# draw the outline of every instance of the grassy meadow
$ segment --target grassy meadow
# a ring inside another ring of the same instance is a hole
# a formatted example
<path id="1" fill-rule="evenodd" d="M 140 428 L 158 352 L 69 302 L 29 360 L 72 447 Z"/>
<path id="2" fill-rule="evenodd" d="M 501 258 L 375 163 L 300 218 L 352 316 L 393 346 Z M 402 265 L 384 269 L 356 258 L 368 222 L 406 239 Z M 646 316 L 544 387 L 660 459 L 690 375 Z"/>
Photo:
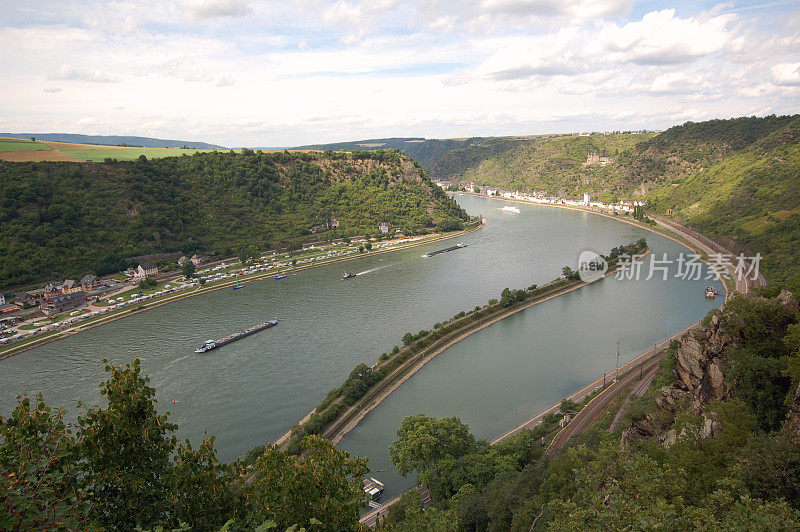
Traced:
<path id="1" fill-rule="evenodd" d="M 27 140 L 17 139 L 0 139 L 0 152 L 31 151 L 48 151 L 52 149 L 44 143 Z"/>

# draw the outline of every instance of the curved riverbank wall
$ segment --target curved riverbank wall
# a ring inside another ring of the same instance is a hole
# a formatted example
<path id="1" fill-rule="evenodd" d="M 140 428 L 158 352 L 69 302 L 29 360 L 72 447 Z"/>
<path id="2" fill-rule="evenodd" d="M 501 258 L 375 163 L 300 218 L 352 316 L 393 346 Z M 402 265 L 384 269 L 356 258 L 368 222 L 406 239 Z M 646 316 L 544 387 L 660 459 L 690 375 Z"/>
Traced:
<path id="1" fill-rule="evenodd" d="M 616 273 L 620 266 L 613 260 L 608 270 L 601 276 L 588 282 L 560 278 L 541 287 L 533 287 L 529 290 L 513 291 L 520 299 L 505 306 L 499 302 L 474 309 L 468 313 L 461 312 L 445 323 L 435 325 L 432 331 L 422 331 L 408 341 L 408 345 L 370 367 L 363 364 L 357 367 L 342 387 L 332 390 L 326 399 L 275 443 L 292 448 L 306 433 L 322 434 L 336 444 L 370 412 L 432 359 L 465 338 L 501 320 L 533 306 L 581 288 Z M 363 386 L 362 395 L 352 400 L 347 400 L 347 390 L 354 386 Z M 650 251 L 649 245 L 642 249 L 636 249 L 634 261 L 642 260 Z"/>

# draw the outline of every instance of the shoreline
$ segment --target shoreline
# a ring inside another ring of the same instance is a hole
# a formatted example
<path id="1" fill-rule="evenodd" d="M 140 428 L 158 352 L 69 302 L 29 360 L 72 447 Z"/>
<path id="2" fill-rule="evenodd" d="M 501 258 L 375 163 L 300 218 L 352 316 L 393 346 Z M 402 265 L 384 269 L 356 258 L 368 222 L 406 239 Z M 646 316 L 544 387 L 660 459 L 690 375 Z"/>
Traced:
<path id="1" fill-rule="evenodd" d="M 480 321 L 467 324 L 463 330 L 451 332 L 454 336 L 437 340 L 420 354 L 397 367 L 394 371 L 385 377 L 386 382 L 369 391 L 353 405 L 340 415 L 322 434 L 334 444 L 338 444 L 345 435 L 351 431 L 370 413 L 395 391 L 423 368 L 426 364 L 445 351 L 473 334 L 517 313 L 542 303 L 592 284 L 617 273 L 620 267 L 618 264 L 614 269 L 608 271 L 601 276 L 588 282 L 581 281 L 558 289 L 539 298 L 519 304 Z M 274 442 L 280 446 L 289 441 L 292 434 L 292 428 Z M 638 262 L 651 253 L 649 244 L 644 251 L 636 256 L 633 262 Z M 304 424 L 316 410 L 312 410 L 294 426 Z"/>
<path id="2" fill-rule="evenodd" d="M 9 348 L 5 351 L 0 351 L 0 362 L 19 354 L 71 336 L 108 323 L 184 299 L 231 287 L 239 281 L 248 282 L 267 279 L 273 277 L 276 271 L 262 272 L 235 280 L 227 280 L 209 288 L 196 288 L 192 291 L 168 297 L 150 304 L 145 303 L 143 308 L 124 310 L 118 313 L 83 325 L 79 325 L 32 341 L 26 344 Z M 484 227 L 487 223 L 483 221 L 474 227 L 449 234 L 441 234 L 425 241 L 412 242 L 389 249 L 375 251 L 348 257 L 340 257 L 325 261 L 294 267 L 290 270 L 284 270 L 295 273 L 313 268 L 370 257 L 375 255 L 386 254 L 457 237 L 472 233 Z"/>
<path id="3" fill-rule="evenodd" d="M 520 311 L 577 289 L 605 278 L 616 271 L 608 271 L 603 276 L 588 283 L 584 283 L 561 290 L 542 299 L 533 301 L 509 312 L 503 312 L 474 328 L 470 328 L 448 341 L 445 345 L 436 347 L 433 351 L 419 359 L 415 365 L 403 376 L 383 390 L 375 397 L 369 397 L 370 403 L 355 415 L 351 412 L 355 405 L 345 412 L 342 417 L 353 416 L 348 422 L 331 433 L 327 430 L 323 433 L 335 444 L 339 443 L 344 436 L 353 429 L 374 409 L 433 358 L 472 334 Z M 540 204 L 546 206 L 559 207 L 601 216 L 626 223 L 650 231 L 673 241 L 700 255 L 704 252 L 702 243 L 683 235 L 672 235 L 657 227 L 650 227 L 623 218 L 592 210 L 557 204 Z M 498 200 L 503 202 L 539 205 L 535 203 L 507 198 L 486 196 L 476 194 L 464 193 L 472 196 Z M 731 292 L 725 279 L 721 279 L 725 295 L 726 302 Z M 645 357 L 649 350 L 633 359 L 643 363 L 649 357 Z M 291 434 L 291 430 L 275 442 L 280 443 L 287 441 Z M 670 337 L 674 338 L 697 325 L 699 321 Z M 601 377 L 580 390 L 577 393 L 592 386 L 602 379 Z M 649 254 L 651 249 L 649 244 L 646 253 L 637 257 L 637 261 Z M 312 411 L 297 424 L 302 424 L 311 417 Z M 552 406 L 543 413 L 537 414 L 534 418 L 552 410 Z M 708 265 L 707 259 L 700 256 L 701 260 Z M 521 425 L 529 424 L 532 420 L 530 419 Z M 342 421 L 333 423 L 333 428 Z"/>
<path id="4" fill-rule="evenodd" d="M 484 195 L 466 192 L 462 192 L 459 194 L 496 200 L 511 203 L 559 208 L 601 216 L 647 230 L 678 243 L 697 254 L 702 262 L 709 264 L 707 255 L 721 250 L 728 253 L 735 255 L 732 251 L 702 234 L 675 221 L 665 219 L 659 215 L 651 215 L 656 225 L 643 224 L 627 217 L 613 215 L 593 209 L 570 205 L 547 203 L 538 203 L 516 199 Z M 728 265 L 729 278 L 719 278 L 726 291 L 726 301 L 728 296 L 727 291 L 738 291 L 742 293 L 748 293 L 753 287 L 766 285 L 767 281 L 763 274 L 759 272 L 759 280 L 742 279 L 735 275 L 734 265 Z M 698 236 L 709 241 L 709 243 L 702 242 Z M 743 290 L 738 289 L 741 281 Z M 732 287 L 728 286 L 728 282 L 733 283 Z"/>

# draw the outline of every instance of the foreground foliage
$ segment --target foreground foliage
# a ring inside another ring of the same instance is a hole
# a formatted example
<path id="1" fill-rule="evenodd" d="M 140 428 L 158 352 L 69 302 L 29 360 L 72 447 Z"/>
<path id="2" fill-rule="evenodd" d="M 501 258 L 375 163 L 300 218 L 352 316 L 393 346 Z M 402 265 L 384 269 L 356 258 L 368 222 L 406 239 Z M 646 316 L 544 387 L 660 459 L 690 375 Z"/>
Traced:
<path id="1" fill-rule="evenodd" d="M 122 530 L 189 527 L 193 530 L 244 530 L 265 526 L 285 530 L 294 525 L 332 530 L 356 529 L 359 509 L 365 500 L 360 479 L 367 472 L 366 459 L 354 458 L 319 437 L 310 437 L 302 442 L 304 454 L 298 458 L 269 445 L 245 460 L 228 464 L 218 462 L 213 436 L 194 448 L 188 441 L 179 443 L 174 435 L 176 426 L 156 410 L 155 390 L 149 386 L 137 360 L 132 365 L 106 368 L 110 375 L 100 388 L 108 406 L 89 410 L 78 419 L 77 432 L 63 422 L 64 411 L 51 411 L 40 396 L 33 405 L 28 397 L 21 398 L 10 419 L 0 418 L 0 530 L 67 529 L 93 529 Z"/>

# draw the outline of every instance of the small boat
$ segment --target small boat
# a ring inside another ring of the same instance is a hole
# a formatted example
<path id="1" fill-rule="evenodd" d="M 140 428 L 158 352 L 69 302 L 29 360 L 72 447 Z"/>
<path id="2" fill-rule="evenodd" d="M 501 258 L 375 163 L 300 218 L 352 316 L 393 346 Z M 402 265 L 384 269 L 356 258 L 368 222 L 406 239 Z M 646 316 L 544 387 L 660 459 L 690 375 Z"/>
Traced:
<path id="1" fill-rule="evenodd" d="M 345 272 L 342 275 L 341 279 L 343 280 L 350 279 L 356 277 L 356 274 Z"/>
<path id="2" fill-rule="evenodd" d="M 517 213 L 517 214 L 521 212 L 520 209 L 514 206 L 505 206 L 500 209 L 501 210 L 506 212 Z"/>
<path id="3" fill-rule="evenodd" d="M 384 484 L 373 477 L 363 479 L 363 490 L 367 497 L 371 501 L 377 501 L 383 493 L 385 488 Z"/>
<path id="4" fill-rule="evenodd" d="M 705 298 L 710 299 L 714 299 L 718 293 L 718 292 L 714 290 L 712 286 L 707 286 L 705 289 Z"/>
<path id="5" fill-rule="evenodd" d="M 287 277 L 287 275 L 282 273 L 283 272 L 279 271 L 278 275 L 274 276 L 274 279 L 277 280 L 283 279 Z"/>
<path id="6" fill-rule="evenodd" d="M 233 288 L 233 290 L 237 290 L 243 288 L 244 288 L 245 285 L 238 280 L 237 279 L 237 284 L 231 288 Z"/>

